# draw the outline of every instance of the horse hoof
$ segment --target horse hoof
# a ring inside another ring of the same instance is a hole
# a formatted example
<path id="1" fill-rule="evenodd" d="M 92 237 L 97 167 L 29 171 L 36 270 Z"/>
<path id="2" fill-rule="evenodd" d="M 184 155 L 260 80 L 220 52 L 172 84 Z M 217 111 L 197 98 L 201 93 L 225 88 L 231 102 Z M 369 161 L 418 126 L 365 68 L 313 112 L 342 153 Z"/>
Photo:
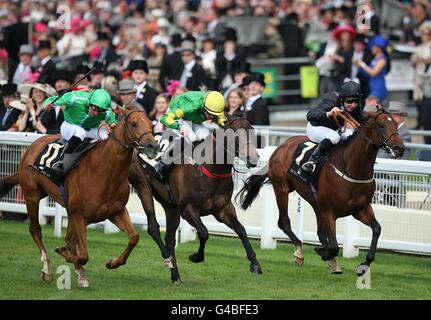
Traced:
<path id="1" fill-rule="evenodd" d="M 82 278 L 78 279 L 78 287 L 83 288 L 89 288 L 90 286 L 89 280 L 86 278 Z"/>
<path id="2" fill-rule="evenodd" d="M 333 274 L 342 274 L 343 272 L 341 268 L 340 268 L 336 262 L 335 258 L 328 260 L 327 263 L 330 269 L 332 275 Z"/>
<path id="3" fill-rule="evenodd" d="M 179 278 L 175 280 L 173 279 L 171 279 L 174 285 L 178 286 L 181 285 L 182 282 Z"/>
<path id="4" fill-rule="evenodd" d="M 250 272 L 256 274 L 261 274 L 263 273 L 261 268 L 260 265 L 250 265 Z"/>
<path id="5" fill-rule="evenodd" d="M 169 257 L 165 259 L 164 262 L 164 266 L 170 269 L 174 268 L 174 263 L 173 265 L 172 257 Z"/>
<path id="6" fill-rule="evenodd" d="M 44 272 L 42 272 L 41 275 L 42 280 L 46 283 L 48 283 L 48 284 L 52 282 L 53 279 L 52 274 L 48 274 Z"/>
<path id="7" fill-rule="evenodd" d="M 118 263 L 117 263 L 116 259 L 112 259 L 110 260 L 106 263 L 106 267 L 109 269 L 114 269 L 118 267 Z"/>
<path id="8" fill-rule="evenodd" d="M 364 264 L 360 264 L 356 269 L 356 273 L 358 277 L 363 275 L 368 271 L 369 267 L 369 266 Z"/>
<path id="9" fill-rule="evenodd" d="M 298 266 L 303 266 L 304 262 L 304 258 L 302 256 L 302 258 L 295 256 L 294 257 L 294 263 Z"/>
<path id="10" fill-rule="evenodd" d="M 341 268 L 337 267 L 336 269 L 332 270 L 331 269 L 331 274 L 342 274 L 343 272 Z"/>
<path id="11" fill-rule="evenodd" d="M 204 257 L 202 255 L 202 257 L 197 254 L 198 253 L 194 253 L 190 255 L 189 258 L 190 261 L 195 263 L 199 263 L 204 261 Z"/>

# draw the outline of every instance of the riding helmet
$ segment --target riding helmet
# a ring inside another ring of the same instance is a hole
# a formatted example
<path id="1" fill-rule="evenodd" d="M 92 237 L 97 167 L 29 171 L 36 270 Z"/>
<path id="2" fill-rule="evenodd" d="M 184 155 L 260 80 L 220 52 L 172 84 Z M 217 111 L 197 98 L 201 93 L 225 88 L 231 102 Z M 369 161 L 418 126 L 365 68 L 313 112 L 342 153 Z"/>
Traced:
<path id="1" fill-rule="evenodd" d="M 111 98 L 109 94 L 106 90 L 102 89 L 97 89 L 90 93 L 89 100 L 89 104 L 99 107 L 101 109 L 107 110 L 110 108 L 111 104 Z"/>
<path id="2" fill-rule="evenodd" d="M 211 114 L 216 116 L 224 114 L 225 102 L 224 98 L 222 94 L 216 91 L 210 91 L 207 95 L 204 100 L 204 107 L 207 112 Z"/>
<path id="3" fill-rule="evenodd" d="M 361 96 L 361 92 L 360 85 L 357 83 L 353 81 L 348 81 L 341 86 L 339 92 L 339 96 L 343 98 L 346 97 L 357 97 Z"/>

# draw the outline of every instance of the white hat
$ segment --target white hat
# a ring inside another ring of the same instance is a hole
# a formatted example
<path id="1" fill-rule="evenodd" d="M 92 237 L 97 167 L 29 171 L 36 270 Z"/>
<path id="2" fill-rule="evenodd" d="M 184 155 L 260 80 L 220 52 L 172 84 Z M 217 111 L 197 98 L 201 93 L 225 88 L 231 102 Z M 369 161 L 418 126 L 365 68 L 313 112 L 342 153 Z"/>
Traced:
<path id="1" fill-rule="evenodd" d="M 20 100 L 15 100 L 11 102 L 10 101 L 10 106 L 16 109 L 23 111 L 25 111 L 27 107 L 26 108 L 26 104 L 29 98 L 28 95 L 22 94 Z"/>
<path id="2" fill-rule="evenodd" d="M 57 95 L 57 93 L 55 89 L 51 86 L 49 84 L 35 83 L 24 83 L 18 86 L 18 91 L 21 92 L 28 92 L 28 94 L 30 93 L 31 89 L 33 89 L 34 88 L 42 91 L 49 97 Z"/>

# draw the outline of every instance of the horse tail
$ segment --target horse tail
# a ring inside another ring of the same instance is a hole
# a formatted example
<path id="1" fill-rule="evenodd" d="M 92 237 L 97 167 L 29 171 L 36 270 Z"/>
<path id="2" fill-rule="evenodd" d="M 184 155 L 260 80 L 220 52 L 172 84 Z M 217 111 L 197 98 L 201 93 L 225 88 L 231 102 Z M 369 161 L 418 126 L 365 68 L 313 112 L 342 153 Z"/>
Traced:
<path id="1" fill-rule="evenodd" d="M 247 178 L 244 185 L 235 197 L 235 200 L 238 204 L 238 199 L 241 206 L 245 211 L 249 207 L 256 198 L 260 190 L 265 183 L 269 183 L 267 179 L 268 178 L 267 167 L 264 167 L 260 172 Z"/>
<path id="2" fill-rule="evenodd" d="M 19 184 L 18 173 L 15 173 L 15 174 L 8 176 L 0 180 L 0 198 L 7 194 L 12 188 Z"/>

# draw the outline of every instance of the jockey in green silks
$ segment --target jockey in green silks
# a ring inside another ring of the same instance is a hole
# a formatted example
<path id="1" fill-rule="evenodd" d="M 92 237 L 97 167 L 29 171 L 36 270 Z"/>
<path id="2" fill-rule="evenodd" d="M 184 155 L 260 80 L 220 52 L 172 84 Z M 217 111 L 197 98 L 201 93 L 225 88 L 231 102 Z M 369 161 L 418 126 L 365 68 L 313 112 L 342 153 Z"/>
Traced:
<path id="1" fill-rule="evenodd" d="M 102 89 L 98 89 L 91 92 L 77 91 L 70 92 L 65 94 L 53 104 L 51 103 L 58 97 L 54 96 L 47 99 L 43 103 L 46 110 L 54 105 L 64 106 L 64 121 L 60 128 L 61 136 L 68 142 L 64 151 L 64 155 L 71 154 L 82 141 L 86 138 L 99 139 L 103 140 L 107 138 L 109 133 L 109 128 L 104 127 L 100 128 L 104 124 L 111 128 L 117 123 L 114 113 L 111 108 L 111 98 L 108 92 Z M 51 167 L 58 173 L 63 173 L 61 160 Z"/>

